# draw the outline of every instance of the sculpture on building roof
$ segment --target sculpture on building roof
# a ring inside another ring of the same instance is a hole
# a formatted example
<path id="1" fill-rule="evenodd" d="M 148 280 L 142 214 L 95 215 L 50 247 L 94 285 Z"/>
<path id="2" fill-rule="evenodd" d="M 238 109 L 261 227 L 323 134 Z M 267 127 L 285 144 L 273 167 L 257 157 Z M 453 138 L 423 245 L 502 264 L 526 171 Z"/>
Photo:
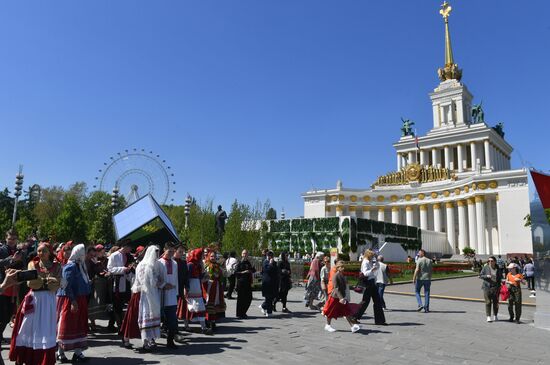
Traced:
<path id="1" fill-rule="evenodd" d="M 401 130 L 402 132 L 402 137 L 409 136 L 414 136 L 414 131 L 413 133 L 412 127 L 415 123 L 409 119 L 407 119 L 401 118 L 401 119 L 403 123 Z"/>
<path id="2" fill-rule="evenodd" d="M 460 81 L 462 76 L 462 71 L 454 61 L 451 42 L 451 38 L 449 28 L 449 24 L 448 19 L 452 10 L 452 8 L 446 0 L 441 6 L 440 14 L 441 14 L 444 20 L 445 24 L 445 66 L 438 69 L 438 75 L 441 81 L 451 80 L 455 80 Z"/>
<path id="3" fill-rule="evenodd" d="M 493 130 L 503 138 L 504 138 L 505 133 L 504 132 L 504 124 L 502 122 L 498 122 L 493 128 Z"/>
<path id="4" fill-rule="evenodd" d="M 485 123 L 484 116 L 484 112 L 482 106 L 482 102 L 479 104 L 477 104 L 472 107 L 472 122 L 473 124 L 480 123 Z"/>

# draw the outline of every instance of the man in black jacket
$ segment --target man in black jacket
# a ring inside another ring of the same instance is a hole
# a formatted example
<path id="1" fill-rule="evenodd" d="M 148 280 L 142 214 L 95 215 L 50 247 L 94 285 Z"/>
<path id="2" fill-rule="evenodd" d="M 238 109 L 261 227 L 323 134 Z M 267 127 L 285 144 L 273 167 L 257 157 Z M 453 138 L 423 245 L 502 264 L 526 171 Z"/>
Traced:
<path id="1" fill-rule="evenodd" d="M 4 281 L 6 269 L 15 268 L 22 269 L 24 265 L 23 258 L 23 253 L 17 249 L 18 236 L 16 230 L 9 230 L 6 234 L 6 243 L 0 245 L 0 282 Z M 0 339 L 14 311 L 15 300 L 18 292 L 12 287 L 0 294 Z"/>

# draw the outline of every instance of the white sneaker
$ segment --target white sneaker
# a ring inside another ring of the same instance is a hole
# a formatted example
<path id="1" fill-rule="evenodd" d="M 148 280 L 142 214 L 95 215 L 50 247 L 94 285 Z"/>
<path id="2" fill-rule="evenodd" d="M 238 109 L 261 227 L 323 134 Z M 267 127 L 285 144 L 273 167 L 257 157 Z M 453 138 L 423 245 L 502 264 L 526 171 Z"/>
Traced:
<path id="1" fill-rule="evenodd" d="M 270 316 L 269 313 L 268 313 L 263 310 L 262 311 L 264 314 L 265 312 L 265 317 L 269 317 Z"/>
<path id="2" fill-rule="evenodd" d="M 337 330 L 335 329 L 331 326 L 332 325 L 326 324 L 324 328 L 326 332 L 327 331 L 330 332 L 334 332 Z"/>
<path id="3" fill-rule="evenodd" d="M 492 322 L 492 317 L 491 316 L 487 316 L 487 322 Z"/>
<path id="4" fill-rule="evenodd" d="M 356 324 L 354 324 L 351 328 L 351 332 L 354 333 L 360 330 L 361 329 L 360 325 Z"/>
<path id="5" fill-rule="evenodd" d="M 259 309 L 260 308 L 262 314 L 266 315 L 267 313 L 260 305 Z"/>
<path id="6" fill-rule="evenodd" d="M 492 316 L 492 321 L 498 321 L 498 317 L 495 315 Z"/>

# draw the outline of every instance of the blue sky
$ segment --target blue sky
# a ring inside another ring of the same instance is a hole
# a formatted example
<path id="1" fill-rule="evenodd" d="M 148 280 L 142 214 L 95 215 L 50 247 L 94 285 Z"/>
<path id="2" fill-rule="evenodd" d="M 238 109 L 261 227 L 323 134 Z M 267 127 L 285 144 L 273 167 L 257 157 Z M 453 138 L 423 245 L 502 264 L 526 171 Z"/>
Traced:
<path id="1" fill-rule="evenodd" d="M 443 22 L 438 13 L 440 1 L 292 0 L 98 1 L 28 1 L 4 1 L 0 6 L 0 117 L 2 136 L 2 155 L 0 159 L 0 187 L 12 186 L 19 163 L 24 164 L 26 184 L 67 185 L 80 180 L 93 184 L 97 169 L 116 152 L 135 147 L 154 151 L 169 162 L 176 176 L 178 194 L 173 198 L 182 202 L 187 191 L 202 201 L 209 197 L 226 206 L 235 198 L 248 203 L 269 198 L 277 211 L 284 207 L 289 217 L 304 214 L 300 194 L 310 188 L 333 187 L 340 178 L 347 187 L 368 187 L 378 175 L 396 168 L 392 143 L 399 138 L 400 116 L 414 120 L 421 135 L 432 126 L 429 92 L 439 84 L 435 70 L 444 63 Z M 525 162 L 543 170 L 550 169 L 547 147 L 549 116 L 550 2 L 544 0 L 524 2 L 463 0 L 452 2 L 451 28 L 455 60 L 463 70 L 463 81 L 484 107 L 488 123 L 504 122 L 507 140 L 514 146 L 513 167 L 522 167 L 520 155 Z"/>

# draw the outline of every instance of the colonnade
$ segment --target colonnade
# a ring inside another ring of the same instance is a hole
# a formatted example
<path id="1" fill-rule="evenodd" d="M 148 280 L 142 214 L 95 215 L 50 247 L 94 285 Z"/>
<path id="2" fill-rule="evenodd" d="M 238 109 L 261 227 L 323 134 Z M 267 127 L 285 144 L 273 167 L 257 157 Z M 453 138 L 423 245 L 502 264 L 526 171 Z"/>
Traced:
<path id="1" fill-rule="evenodd" d="M 349 215 L 381 221 L 389 221 L 396 224 L 403 224 L 411 226 L 416 226 L 424 230 L 429 230 L 446 233 L 449 244 L 455 253 L 461 253 L 465 247 L 471 247 L 479 254 L 494 254 L 499 252 L 498 243 L 498 225 L 495 221 L 495 214 L 498 214 L 498 195 L 479 195 L 450 201 L 404 205 L 366 206 L 349 207 Z M 340 205 L 336 212 L 338 217 L 345 212 Z M 496 212 L 492 211 L 496 200 Z M 496 236 L 492 233 L 496 231 Z"/>
<path id="2" fill-rule="evenodd" d="M 487 139 L 484 140 L 440 146 L 431 148 L 422 148 L 404 152 L 397 152 L 397 171 L 411 163 L 419 163 L 422 165 L 430 165 L 460 172 L 469 171 L 475 171 L 478 161 L 482 169 L 491 169 L 495 171 L 506 170 L 511 168 L 510 157 Z"/>

